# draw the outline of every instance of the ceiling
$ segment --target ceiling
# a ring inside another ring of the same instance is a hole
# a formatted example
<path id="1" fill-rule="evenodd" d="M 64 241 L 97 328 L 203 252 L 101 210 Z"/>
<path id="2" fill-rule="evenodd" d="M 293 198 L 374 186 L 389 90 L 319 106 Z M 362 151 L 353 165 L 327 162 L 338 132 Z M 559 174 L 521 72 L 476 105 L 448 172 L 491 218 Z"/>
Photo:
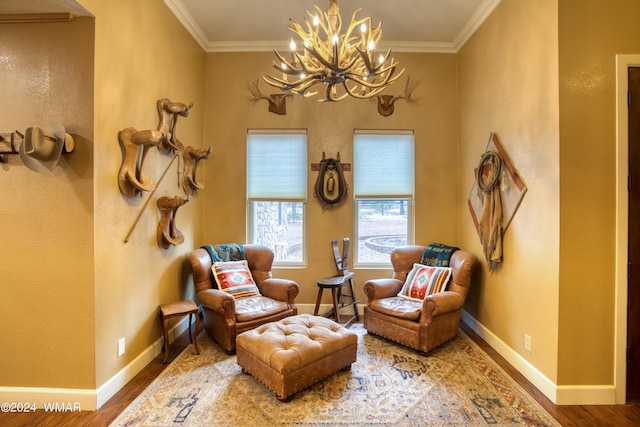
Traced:
<path id="1" fill-rule="evenodd" d="M 301 24 L 309 11 L 314 11 L 314 5 L 318 5 L 323 11 L 327 10 L 328 0 L 164 0 L 164 2 L 199 44 L 208 52 L 225 51 L 268 51 L 287 48 L 292 33 L 287 27 L 290 18 Z M 343 21 L 348 22 L 355 9 L 362 8 L 357 17 L 371 16 L 374 23 L 382 20 L 382 48 L 391 48 L 399 52 L 456 52 L 481 24 L 501 0 L 338 0 Z M 74 0 L 1 0 L 0 5 L 0 14 L 47 13 L 70 12 L 77 16 L 92 15 Z"/>

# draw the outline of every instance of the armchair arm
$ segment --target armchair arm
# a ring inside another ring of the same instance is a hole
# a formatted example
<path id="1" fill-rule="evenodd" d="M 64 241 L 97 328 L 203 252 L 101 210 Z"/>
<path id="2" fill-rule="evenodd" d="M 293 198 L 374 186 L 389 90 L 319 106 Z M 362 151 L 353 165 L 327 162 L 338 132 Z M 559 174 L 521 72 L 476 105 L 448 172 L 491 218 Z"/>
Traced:
<path id="1" fill-rule="evenodd" d="M 426 319 L 431 318 L 461 309 L 464 303 L 464 297 L 455 292 L 447 291 L 433 294 L 428 296 L 424 299 L 422 307 L 421 322 L 424 322 Z"/>
<path id="2" fill-rule="evenodd" d="M 235 298 L 229 294 L 216 289 L 206 289 L 208 290 L 203 290 L 197 293 L 197 299 L 204 305 L 213 311 L 220 313 L 228 319 L 235 319 Z"/>
<path id="3" fill-rule="evenodd" d="M 295 298 L 299 292 L 299 285 L 294 281 L 278 278 L 269 278 L 262 281 L 259 285 L 260 291 L 262 295 L 276 300 L 288 302 L 288 304 L 293 306 Z"/>
<path id="4" fill-rule="evenodd" d="M 374 279 L 366 281 L 364 285 L 364 291 L 368 298 L 368 303 L 370 303 L 374 300 L 389 297 L 396 296 L 402 287 L 403 283 L 401 280 L 385 278 L 383 279 Z"/>

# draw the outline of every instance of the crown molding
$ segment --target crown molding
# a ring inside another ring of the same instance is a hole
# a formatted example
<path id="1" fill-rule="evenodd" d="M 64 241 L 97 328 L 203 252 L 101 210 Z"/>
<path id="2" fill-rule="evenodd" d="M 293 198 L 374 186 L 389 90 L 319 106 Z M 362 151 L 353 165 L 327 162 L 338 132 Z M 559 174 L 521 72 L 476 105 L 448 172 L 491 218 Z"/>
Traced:
<path id="1" fill-rule="evenodd" d="M 288 49 L 289 42 L 280 40 L 237 41 L 209 41 L 202 30 L 183 5 L 182 0 L 164 0 L 164 2 L 205 52 L 261 52 Z M 475 13 L 452 42 L 427 42 L 405 41 L 388 41 L 382 42 L 380 48 L 385 49 L 392 48 L 395 52 L 418 53 L 456 53 L 482 24 L 502 0 L 484 0 Z"/>

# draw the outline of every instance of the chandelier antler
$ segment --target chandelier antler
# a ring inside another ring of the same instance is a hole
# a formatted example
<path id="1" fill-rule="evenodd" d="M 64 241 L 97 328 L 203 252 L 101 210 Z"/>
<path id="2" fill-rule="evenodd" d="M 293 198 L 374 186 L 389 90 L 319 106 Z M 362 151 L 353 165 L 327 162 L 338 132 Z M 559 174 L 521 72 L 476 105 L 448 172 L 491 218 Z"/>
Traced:
<path id="1" fill-rule="evenodd" d="M 309 91 L 313 86 L 324 83 L 326 87 L 324 101 L 340 101 L 349 96 L 360 99 L 374 98 L 403 75 L 404 69 L 396 73 L 399 64 L 391 55 L 391 49 L 376 58 L 376 48 L 382 36 L 381 22 L 373 29 L 371 17 L 358 19 L 356 15 L 362 10 L 358 9 L 352 14 L 351 22 L 344 34 L 340 34 L 342 23 L 337 0 L 329 0 L 329 8 L 325 14 L 318 6 L 314 6 L 316 13 L 307 12 L 310 19 L 304 17 L 304 26 L 291 19 L 288 28 L 296 34 L 302 43 L 301 52 L 293 38 L 290 45 L 290 58 L 274 49 L 277 60 L 272 63 L 273 67 L 281 73 L 282 77 L 262 76 L 266 83 L 287 93 L 293 93 L 310 98 L 318 93 Z M 359 28 L 360 34 L 353 34 Z"/>

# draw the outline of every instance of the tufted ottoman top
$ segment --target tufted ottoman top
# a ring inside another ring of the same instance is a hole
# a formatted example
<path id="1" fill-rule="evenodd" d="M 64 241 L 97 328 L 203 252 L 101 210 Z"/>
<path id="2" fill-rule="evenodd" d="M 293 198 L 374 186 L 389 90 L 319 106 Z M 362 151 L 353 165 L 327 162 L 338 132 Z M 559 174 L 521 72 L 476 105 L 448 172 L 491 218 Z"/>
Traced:
<path id="1" fill-rule="evenodd" d="M 277 372 L 285 375 L 313 363 L 347 347 L 357 345 L 357 335 L 328 318 L 306 314 L 288 317 L 277 322 L 268 323 L 241 334 L 237 337 L 237 345 L 249 349 L 253 356 Z"/>

